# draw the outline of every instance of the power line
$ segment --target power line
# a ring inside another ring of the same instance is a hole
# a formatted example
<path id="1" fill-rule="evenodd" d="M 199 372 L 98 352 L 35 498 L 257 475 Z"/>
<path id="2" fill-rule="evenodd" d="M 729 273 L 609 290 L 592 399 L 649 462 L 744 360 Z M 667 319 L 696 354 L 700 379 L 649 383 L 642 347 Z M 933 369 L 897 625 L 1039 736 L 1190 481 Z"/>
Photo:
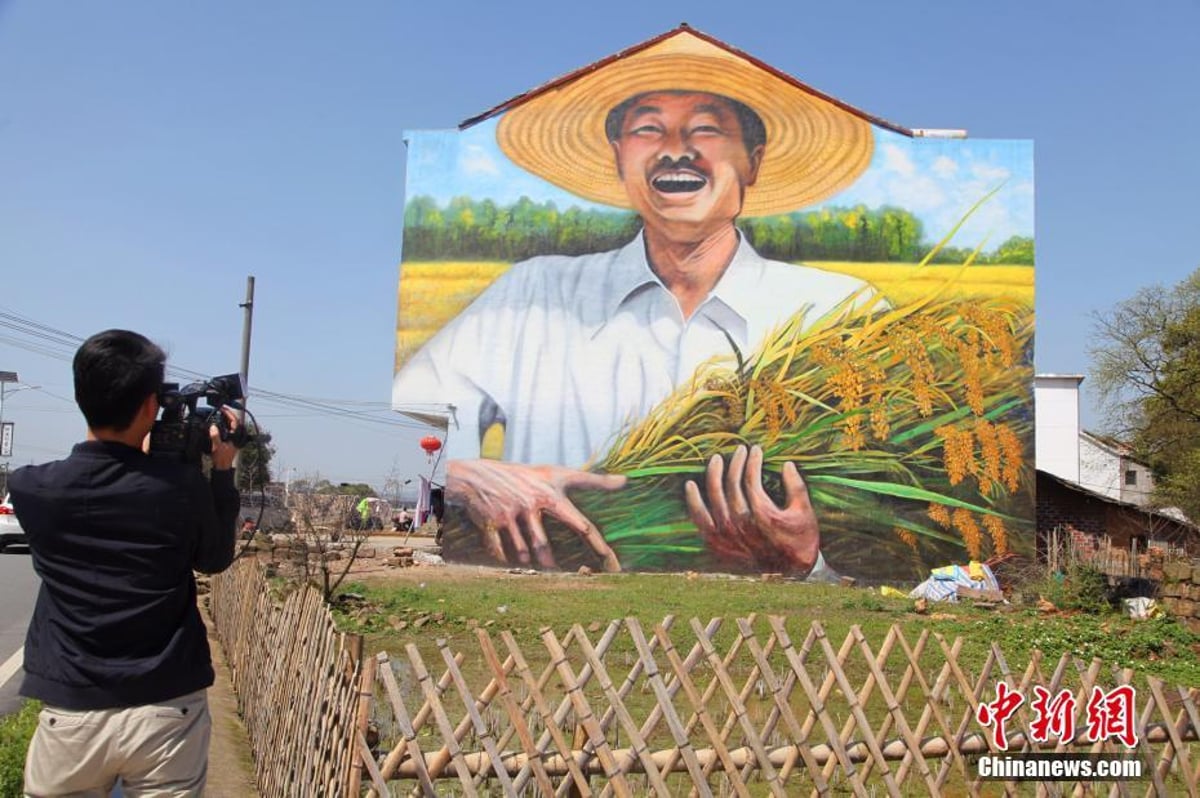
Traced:
<path id="1" fill-rule="evenodd" d="M 252 391 L 254 399 L 293 410 L 304 410 L 311 414 L 331 416 L 354 422 L 397 429 L 425 430 L 429 426 L 391 413 L 389 403 L 356 400 L 318 399 L 257 388 Z M 0 307 L 0 326 L 45 343 L 39 343 L 0 335 L 0 340 L 33 353 L 70 362 L 73 358 L 74 352 L 85 339 L 79 336 Z M 196 381 L 206 380 L 210 375 L 170 363 L 166 369 L 168 376 Z"/>

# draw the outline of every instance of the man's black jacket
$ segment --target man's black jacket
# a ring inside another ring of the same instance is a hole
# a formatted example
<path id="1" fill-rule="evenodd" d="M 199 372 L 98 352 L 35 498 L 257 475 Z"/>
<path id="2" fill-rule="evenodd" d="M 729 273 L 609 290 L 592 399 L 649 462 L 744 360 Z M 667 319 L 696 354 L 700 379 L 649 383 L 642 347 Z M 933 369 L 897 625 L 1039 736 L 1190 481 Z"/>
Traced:
<path id="1" fill-rule="evenodd" d="M 214 678 L 205 628 L 198 611 L 193 569 L 215 574 L 232 563 L 239 501 L 232 470 L 213 472 L 211 485 L 197 467 L 150 457 L 139 450 L 116 442 L 89 441 L 76 445 L 66 460 L 18 469 L 8 480 L 13 506 L 28 539 L 35 569 L 43 580 L 25 643 L 23 694 L 59 708 L 83 710 L 139 705 L 170 699 L 211 685 Z"/>

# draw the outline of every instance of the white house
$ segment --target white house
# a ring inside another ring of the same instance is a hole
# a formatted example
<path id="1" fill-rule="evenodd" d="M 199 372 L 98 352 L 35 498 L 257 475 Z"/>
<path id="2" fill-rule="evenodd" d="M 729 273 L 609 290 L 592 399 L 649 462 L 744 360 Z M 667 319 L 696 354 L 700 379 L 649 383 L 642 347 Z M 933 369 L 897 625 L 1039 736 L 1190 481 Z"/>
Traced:
<path id="1" fill-rule="evenodd" d="M 1109 437 L 1083 430 L 1080 425 L 1079 395 L 1084 376 L 1076 374 L 1040 374 L 1035 376 L 1035 463 L 1038 470 L 1051 474 L 1095 494 L 1120 502 L 1143 507 L 1150 504 L 1154 483 L 1150 467 L 1132 458 L 1131 448 Z M 1188 521 L 1176 508 L 1160 508 L 1159 512 L 1181 521 Z"/>
<path id="2" fill-rule="evenodd" d="M 1149 505 L 1154 485 L 1150 467 L 1133 459 L 1131 448 L 1114 439 L 1084 430 L 1079 435 L 1079 484 L 1090 490 L 1127 503 L 1143 506 Z"/>

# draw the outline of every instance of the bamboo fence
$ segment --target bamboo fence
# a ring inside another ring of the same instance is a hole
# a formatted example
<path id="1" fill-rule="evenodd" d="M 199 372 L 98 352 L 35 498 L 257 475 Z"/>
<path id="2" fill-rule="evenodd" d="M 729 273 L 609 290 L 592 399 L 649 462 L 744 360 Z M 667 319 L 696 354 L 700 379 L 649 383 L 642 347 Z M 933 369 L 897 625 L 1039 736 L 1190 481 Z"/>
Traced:
<path id="1" fill-rule="evenodd" d="M 256 781 L 262 795 L 287 797 L 357 795 L 361 769 L 356 741 L 363 698 L 359 695 L 360 671 L 374 678 L 374 660 L 360 670 L 362 637 L 338 632 L 319 591 L 308 587 L 294 592 L 280 603 L 273 595 L 254 560 L 241 560 L 225 573 L 213 577 L 210 610 L 217 636 L 224 649 L 253 753 Z"/>
<path id="2" fill-rule="evenodd" d="M 212 581 L 212 617 L 224 648 L 253 750 L 258 787 L 264 796 L 339 796 L 420 795 L 853 795 L 1129 794 L 1198 796 L 1200 777 L 1200 689 L 1168 686 L 1157 678 L 1070 657 L 1047 660 L 1037 651 L 1017 668 L 993 642 L 977 672 L 963 662 L 963 640 L 892 626 L 877 648 L 854 626 L 840 643 L 827 635 L 821 623 L 772 617 L 678 623 L 672 615 L 648 630 L 635 617 L 568 631 L 540 630 L 540 643 L 520 645 L 511 633 L 476 629 L 473 643 L 456 652 L 445 640 L 413 639 L 399 656 L 361 657 L 361 637 L 338 633 L 318 591 L 305 589 L 275 600 L 255 563 L 245 560 Z M 995 699 L 999 681 L 1026 699 L 1007 722 L 1008 755 L 1028 752 L 1111 753 L 1142 760 L 1143 779 L 1132 783 L 1030 784 L 979 780 L 974 761 L 979 755 L 1002 753 L 976 713 Z M 1088 742 L 1083 729 L 1092 688 L 1105 689 L 1134 685 L 1138 744 L 1130 750 L 1115 738 Z M 1053 696 L 1066 689 L 1074 698 L 1079 725 L 1073 738 L 1034 742 L 1032 703 L 1039 685 Z"/>
<path id="3" fill-rule="evenodd" d="M 1072 785 L 980 781 L 974 762 L 979 755 L 1000 753 L 991 735 L 975 718 L 980 705 L 994 701 L 999 680 L 1026 698 L 1007 725 L 1007 752 L 1116 753 L 1143 760 L 1142 782 L 1077 784 L 1078 793 L 1196 795 L 1200 771 L 1200 690 L 1168 687 L 1156 678 L 1063 657 L 1051 662 L 1037 653 L 1016 670 L 993 643 L 979 672 L 969 673 L 960 658 L 963 642 L 924 631 L 912 636 L 894 625 L 877 649 L 854 626 L 839 646 L 816 620 L 794 638 L 782 617 L 740 619 L 723 631 L 721 619 L 679 625 L 670 616 L 649 631 L 633 618 L 612 622 L 594 640 L 577 624 L 561 639 L 552 629 L 541 630 L 541 645 L 521 647 L 510 633 L 476 629 L 478 649 L 455 651 L 439 640 L 436 675 L 415 644 L 406 644 L 403 657 L 378 656 L 375 749 L 359 736 L 372 795 L 776 795 L 911 795 L 1068 794 Z M 1085 741 L 1085 711 L 1094 686 L 1107 689 L 1135 684 L 1138 744 L 1132 751 L 1114 739 Z M 1032 733 L 1034 686 L 1072 692 L 1080 719 L 1074 739 L 1035 743 Z"/>

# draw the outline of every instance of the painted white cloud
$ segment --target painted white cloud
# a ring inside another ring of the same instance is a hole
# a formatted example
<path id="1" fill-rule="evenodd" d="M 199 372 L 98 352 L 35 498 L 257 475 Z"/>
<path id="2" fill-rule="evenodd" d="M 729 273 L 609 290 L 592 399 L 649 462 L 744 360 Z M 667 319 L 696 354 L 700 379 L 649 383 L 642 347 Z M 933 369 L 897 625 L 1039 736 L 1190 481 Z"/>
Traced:
<path id="1" fill-rule="evenodd" d="M 471 176 L 487 175 L 492 176 L 500 176 L 500 167 L 493 158 L 482 146 L 473 144 L 465 147 L 462 152 L 459 166 L 464 175 Z"/>
<path id="2" fill-rule="evenodd" d="M 995 164 L 976 161 L 971 164 L 971 174 L 978 179 L 994 183 L 998 183 L 1008 179 L 1011 174 L 1008 168 Z"/>
<path id="3" fill-rule="evenodd" d="M 931 170 L 935 176 L 941 179 L 951 179 L 958 173 L 958 165 L 956 161 L 946 156 L 940 156 L 934 160 L 931 166 Z"/>
<path id="4" fill-rule="evenodd" d="M 947 198 L 943 185 L 929 175 L 915 173 L 910 177 L 894 178 L 889 181 L 886 188 L 887 203 L 899 206 L 918 214 L 934 212 L 945 205 Z"/>
<path id="5" fill-rule="evenodd" d="M 873 209 L 887 205 L 908 209 L 922 220 L 926 241 L 939 241 L 987 194 L 1001 186 L 1000 191 L 985 202 L 964 224 L 953 240 L 953 246 L 974 248 L 986 237 L 990 249 L 1013 235 L 1033 235 L 1034 209 L 1031 165 L 1018 159 L 1029 155 L 1006 142 L 910 140 L 895 134 L 879 133 L 872 165 L 850 186 L 821 205 L 846 207 L 861 204 Z M 573 206 L 600 207 L 558 188 L 514 166 L 496 146 L 493 120 L 464 132 L 446 131 L 416 136 L 409 148 L 408 185 L 443 202 L 462 194 L 509 204 L 525 194 L 537 201 L 553 201 L 562 209 Z"/>
<path id="6" fill-rule="evenodd" d="M 886 144 L 883 148 L 884 159 L 883 166 L 885 170 L 910 178 L 917 170 L 906 150 L 894 144 Z"/>

